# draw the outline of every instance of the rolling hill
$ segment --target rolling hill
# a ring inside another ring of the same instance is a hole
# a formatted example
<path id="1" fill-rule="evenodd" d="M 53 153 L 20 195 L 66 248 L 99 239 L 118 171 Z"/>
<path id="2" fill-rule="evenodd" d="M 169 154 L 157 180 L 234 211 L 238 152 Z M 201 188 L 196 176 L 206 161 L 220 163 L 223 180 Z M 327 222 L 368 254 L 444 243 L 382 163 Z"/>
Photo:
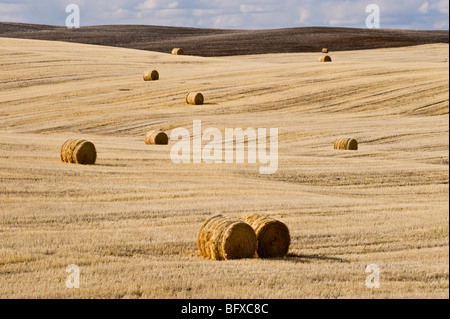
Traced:
<path id="1" fill-rule="evenodd" d="M 129 25 L 94 26 L 77 29 L 68 29 L 64 27 L 11 23 L 0 23 L 0 37 L 32 39 L 70 42 L 129 48 L 160 52 L 169 52 L 175 47 L 183 47 L 187 55 L 208 56 L 222 56 L 260 54 L 284 53 L 318 52 L 325 47 L 333 51 L 342 51 L 399 47 L 438 43 L 449 43 L 449 31 L 382 30 L 357 29 L 347 28 L 313 27 L 267 30 L 228 30 Z"/>

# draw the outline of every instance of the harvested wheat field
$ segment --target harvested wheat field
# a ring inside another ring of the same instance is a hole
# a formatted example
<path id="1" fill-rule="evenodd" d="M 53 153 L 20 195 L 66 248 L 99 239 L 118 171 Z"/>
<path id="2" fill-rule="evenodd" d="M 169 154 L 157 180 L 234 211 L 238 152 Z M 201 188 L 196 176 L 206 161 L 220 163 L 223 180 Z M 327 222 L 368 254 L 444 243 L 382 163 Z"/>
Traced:
<path id="1" fill-rule="evenodd" d="M 413 298 L 449 298 L 449 44 L 441 44 L 361 51 L 332 51 L 333 63 L 317 63 L 317 52 L 207 58 L 78 44 L 0 38 L 0 298 Z M 260 175 L 259 164 L 174 164 L 169 156 L 174 140 L 167 145 L 146 145 L 143 140 L 147 132 L 160 129 L 168 133 L 182 126 L 192 132 L 194 120 L 201 120 L 203 129 L 212 127 L 224 132 L 226 128 L 279 128 L 279 166 L 275 175 Z M 272 259 L 257 258 L 217 261 L 199 256 L 196 233 L 207 218 L 219 214 L 235 219 L 252 213 L 271 217 L 287 225 L 291 240 L 287 257 Z M 95 165 L 78 165 L 61 162 L 61 147 L 69 139 L 92 141 L 97 153 Z M 66 266 L 73 264 L 80 266 L 80 289 L 66 289 Z M 366 266 L 376 263 L 380 270 L 380 289 L 366 288 Z M 334 151 L 333 143 L 342 136 L 358 140 L 358 152 Z M 186 104 L 186 92 L 202 92 L 207 98 L 206 104 L 195 107 Z M 142 72 L 153 66 L 163 75 L 159 81 L 143 82 Z"/>

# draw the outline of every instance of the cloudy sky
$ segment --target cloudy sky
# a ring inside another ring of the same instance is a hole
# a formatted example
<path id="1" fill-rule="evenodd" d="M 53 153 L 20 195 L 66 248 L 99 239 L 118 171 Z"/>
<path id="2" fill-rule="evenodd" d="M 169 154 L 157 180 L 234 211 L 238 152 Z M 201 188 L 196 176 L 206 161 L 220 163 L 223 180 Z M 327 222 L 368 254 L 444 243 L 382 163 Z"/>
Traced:
<path id="1" fill-rule="evenodd" d="M 434 29 L 449 30 L 449 5 L 447 0 L 304 0 L 163 0 L 0 0 L 0 22 L 15 22 L 60 25 L 65 25 L 67 14 L 64 10 L 68 4 L 78 4 L 81 11 L 81 25 L 135 24 L 177 26 L 249 29 L 256 29 L 313 26 L 365 27 L 366 16 L 366 7 L 373 2 L 381 8 L 381 28 L 422 29 Z"/>

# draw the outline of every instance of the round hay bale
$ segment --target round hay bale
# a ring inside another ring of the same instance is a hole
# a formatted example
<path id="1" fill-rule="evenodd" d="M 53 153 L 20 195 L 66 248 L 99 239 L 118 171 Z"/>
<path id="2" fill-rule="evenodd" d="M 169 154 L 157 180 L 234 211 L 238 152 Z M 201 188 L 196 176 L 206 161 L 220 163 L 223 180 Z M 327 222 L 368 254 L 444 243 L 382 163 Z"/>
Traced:
<path id="1" fill-rule="evenodd" d="M 204 222 L 199 231 L 197 237 L 197 242 L 200 254 L 201 255 L 212 260 L 226 260 L 248 258 L 253 258 L 257 248 L 257 240 L 256 235 L 252 227 L 242 221 L 228 218 L 221 215 L 215 215 Z"/>
<path id="2" fill-rule="evenodd" d="M 69 163 L 71 163 L 72 159 L 72 153 L 71 149 L 72 147 L 71 145 L 77 140 L 69 139 L 62 145 L 61 152 L 61 158 L 62 162 Z"/>
<path id="3" fill-rule="evenodd" d="M 339 138 L 341 139 L 337 139 L 334 144 L 334 149 L 339 150 L 352 150 L 357 151 L 358 149 L 358 143 L 355 139 L 349 138 Z"/>
<path id="4" fill-rule="evenodd" d="M 167 134 L 161 130 L 157 131 L 150 131 L 146 134 L 145 143 L 148 145 L 168 145 L 169 141 L 169 138 Z"/>
<path id="5" fill-rule="evenodd" d="M 329 50 L 327 48 L 323 48 L 322 51 L 322 53 L 327 54 L 329 53 Z"/>
<path id="6" fill-rule="evenodd" d="M 184 50 L 181 48 L 174 48 L 172 51 L 172 55 L 184 55 Z"/>
<path id="7" fill-rule="evenodd" d="M 75 161 L 75 163 L 85 165 L 91 165 L 95 164 L 97 155 L 96 149 L 94 144 L 88 141 L 82 141 L 80 144 L 79 142 L 73 152 L 73 157 Z"/>
<path id="8" fill-rule="evenodd" d="M 78 140 L 71 139 L 65 142 L 63 146 L 61 152 L 61 157 L 63 161 L 63 162 L 70 163 L 75 163 L 74 159 L 73 158 L 73 152 L 76 146 L 79 142 L 79 140 Z"/>
<path id="9" fill-rule="evenodd" d="M 73 163 L 85 165 L 91 165 L 95 164 L 96 159 L 97 155 L 96 149 L 93 143 L 83 140 L 71 140 L 66 141 L 63 145 L 61 149 L 61 160 L 66 163 Z"/>
<path id="10" fill-rule="evenodd" d="M 188 93 L 186 96 L 186 100 L 187 104 L 196 105 L 202 105 L 204 102 L 204 96 L 200 93 Z"/>
<path id="11" fill-rule="evenodd" d="M 255 231 L 258 241 L 257 256 L 261 258 L 273 258 L 284 257 L 287 255 L 291 241 L 288 227 L 283 223 L 277 220 L 267 217 L 255 214 L 251 214 L 240 219 L 249 224 Z"/>
<path id="12" fill-rule="evenodd" d="M 332 60 L 330 56 L 326 55 L 324 56 L 323 56 L 317 61 L 320 62 L 332 62 Z"/>
<path id="13" fill-rule="evenodd" d="M 148 71 L 144 72 L 143 77 L 144 81 L 154 81 L 159 80 L 159 75 L 158 71 L 154 70 L 152 71 Z"/>
<path id="14" fill-rule="evenodd" d="M 66 152 L 67 152 L 66 150 L 67 146 L 72 140 L 68 139 L 70 140 L 68 140 L 62 145 L 60 153 L 61 161 L 63 162 L 67 162 L 66 157 Z"/>

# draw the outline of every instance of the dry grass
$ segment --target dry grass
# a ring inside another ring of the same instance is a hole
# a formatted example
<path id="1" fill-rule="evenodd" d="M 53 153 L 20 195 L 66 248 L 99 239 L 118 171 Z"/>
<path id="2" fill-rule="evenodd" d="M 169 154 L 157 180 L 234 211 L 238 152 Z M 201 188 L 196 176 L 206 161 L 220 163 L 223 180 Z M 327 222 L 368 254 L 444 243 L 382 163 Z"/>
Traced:
<path id="1" fill-rule="evenodd" d="M 0 223 L 0 295 L 5 298 L 401 298 L 449 298 L 449 117 L 448 45 L 432 45 L 401 49 L 388 49 L 359 52 L 333 52 L 334 63 L 316 64 L 317 53 L 264 55 L 214 59 L 185 56 L 180 60 L 169 55 L 123 49 L 21 40 L 0 39 Z M 148 146 L 143 143 L 143 133 L 160 128 L 167 132 L 176 127 L 192 128 L 192 119 L 201 119 L 203 128 L 279 128 L 279 171 L 271 176 L 260 176 L 258 165 L 174 164 L 169 159 L 170 146 Z M 291 241 L 288 257 L 281 259 L 249 259 L 215 262 L 198 257 L 197 232 L 207 218 L 215 213 L 237 218 L 250 213 L 269 215 L 289 226 Z M 65 165 L 59 158 L 60 147 L 69 135 L 94 142 L 99 156 L 95 166 Z M 329 144 L 339 136 L 355 136 L 360 144 L 359 152 L 336 152 Z M 65 287 L 66 266 L 77 263 L 81 272 L 81 289 L 71 291 Z M 208 92 L 208 108 L 191 108 L 184 103 L 185 91 Z M 367 290 L 365 268 L 375 263 L 381 268 L 381 289 Z M 169 80 L 153 82 L 150 92 L 147 83 L 136 77 L 151 63 Z"/>

